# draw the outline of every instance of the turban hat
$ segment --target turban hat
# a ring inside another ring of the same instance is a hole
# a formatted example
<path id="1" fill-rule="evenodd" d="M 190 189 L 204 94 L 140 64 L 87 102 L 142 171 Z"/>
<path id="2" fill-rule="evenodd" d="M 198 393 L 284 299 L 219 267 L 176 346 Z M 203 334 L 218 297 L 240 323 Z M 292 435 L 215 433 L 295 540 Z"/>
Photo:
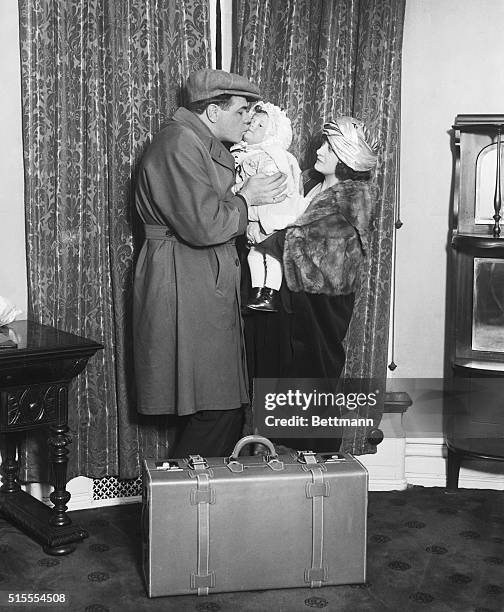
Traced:
<path id="1" fill-rule="evenodd" d="M 377 160 L 377 143 L 371 136 L 364 123 L 354 118 L 345 116 L 324 124 L 322 132 L 327 138 L 332 149 L 340 160 L 355 171 L 369 171 L 375 167 Z"/>

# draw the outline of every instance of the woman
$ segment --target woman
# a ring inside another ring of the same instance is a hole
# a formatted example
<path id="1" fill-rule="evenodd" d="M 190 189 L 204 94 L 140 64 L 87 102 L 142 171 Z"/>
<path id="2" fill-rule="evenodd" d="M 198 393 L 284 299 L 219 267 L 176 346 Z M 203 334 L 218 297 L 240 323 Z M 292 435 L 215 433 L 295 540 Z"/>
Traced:
<path id="1" fill-rule="evenodd" d="M 250 378 L 301 378 L 338 379 L 342 373 L 345 361 L 343 342 L 352 316 L 362 263 L 367 254 L 372 208 L 369 181 L 377 159 L 376 145 L 363 123 L 351 117 L 340 117 L 333 121 L 325 124 L 322 132 L 324 140 L 317 152 L 317 160 L 312 171 L 305 174 L 305 193 L 310 202 L 304 213 L 287 229 L 277 233 L 256 246 L 283 261 L 284 281 L 281 290 L 281 307 L 279 313 L 263 316 L 259 313 L 246 318 L 246 336 Z"/>

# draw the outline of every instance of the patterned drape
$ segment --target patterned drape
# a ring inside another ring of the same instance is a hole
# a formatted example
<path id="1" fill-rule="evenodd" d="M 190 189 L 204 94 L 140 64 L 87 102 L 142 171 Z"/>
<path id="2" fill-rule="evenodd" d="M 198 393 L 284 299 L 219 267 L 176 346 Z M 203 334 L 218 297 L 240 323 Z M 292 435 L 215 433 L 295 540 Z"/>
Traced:
<path id="1" fill-rule="evenodd" d="M 398 166 L 398 148 L 400 124 L 400 89 L 401 55 L 405 0 L 236 0 L 236 46 L 232 68 L 258 83 L 265 99 L 285 108 L 293 123 L 294 138 L 291 149 L 303 168 L 311 167 L 314 160 L 314 142 L 324 121 L 341 114 L 355 116 L 367 122 L 381 141 L 380 158 L 374 181 L 376 192 L 375 225 L 367 268 L 363 271 L 361 285 L 347 339 L 347 361 L 344 377 L 373 380 L 371 391 L 379 390 L 379 398 L 383 398 L 386 381 L 393 228 Z M 344 448 L 358 454 L 375 451 L 375 447 L 367 442 L 367 430 L 350 428 L 344 432 Z M 378 423 L 383 409 L 383 399 L 374 407 L 359 415 L 372 417 Z"/>
<path id="2" fill-rule="evenodd" d="M 27 247 L 30 318 L 102 342 L 106 348 L 91 359 L 86 370 L 71 386 L 69 421 L 72 437 L 69 475 L 138 477 L 140 455 L 164 455 L 171 429 L 167 420 L 142 419 L 136 412 L 132 385 L 131 294 L 134 245 L 131 190 L 136 166 L 146 143 L 179 104 L 180 87 L 189 71 L 210 65 L 209 0 L 64 0 L 19 0 L 25 169 Z M 27 440 L 21 457 L 23 466 L 35 465 L 29 456 L 40 451 L 38 440 Z M 41 480 L 43 476 L 25 467 L 24 479 Z"/>

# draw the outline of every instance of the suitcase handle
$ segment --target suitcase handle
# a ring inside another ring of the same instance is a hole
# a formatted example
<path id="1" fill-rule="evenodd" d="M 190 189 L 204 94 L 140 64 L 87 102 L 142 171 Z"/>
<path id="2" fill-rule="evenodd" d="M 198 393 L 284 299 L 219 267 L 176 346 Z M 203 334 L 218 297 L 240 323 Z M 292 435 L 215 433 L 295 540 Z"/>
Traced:
<path id="1" fill-rule="evenodd" d="M 268 448 L 269 452 L 269 457 L 273 459 L 277 459 L 278 455 L 272 442 L 268 439 L 264 437 L 257 435 L 249 435 L 242 438 L 237 442 L 231 455 L 229 458 L 229 461 L 237 461 L 240 453 L 245 446 L 249 444 L 257 443 L 262 444 Z"/>
<path id="2" fill-rule="evenodd" d="M 242 472 L 244 468 L 243 464 L 239 462 L 238 458 L 241 451 L 247 444 L 259 443 L 264 445 L 268 448 L 269 452 L 265 458 L 267 466 L 276 471 L 280 471 L 284 469 L 284 465 L 282 461 L 279 460 L 274 446 L 272 442 L 266 438 L 256 435 L 250 435 L 244 437 L 237 442 L 231 456 L 225 460 L 229 469 L 233 472 Z"/>

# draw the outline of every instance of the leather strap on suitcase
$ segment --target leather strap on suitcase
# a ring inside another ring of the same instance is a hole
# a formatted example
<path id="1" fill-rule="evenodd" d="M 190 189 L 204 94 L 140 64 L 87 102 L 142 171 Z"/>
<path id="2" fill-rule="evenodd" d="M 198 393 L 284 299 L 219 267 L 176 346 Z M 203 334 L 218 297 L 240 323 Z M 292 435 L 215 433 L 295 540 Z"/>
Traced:
<path id="1" fill-rule="evenodd" d="M 311 567 L 305 570 L 305 582 L 309 583 L 312 588 L 321 587 L 323 582 L 327 580 L 328 572 L 327 567 L 323 566 L 324 548 L 324 497 L 329 497 L 329 484 L 324 481 L 324 475 L 323 466 L 318 464 L 315 453 L 311 451 L 300 451 L 298 454 L 298 460 L 304 464 L 303 469 L 310 472 L 312 477 L 312 481 L 306 484 L 306 497 L 312 499 L 312 558 Z"/>
<path id="2" fill-rule="evenodd" d="M 191 573 L 190 581 L 191 589 L 197 589 L 198 595 L 208 595 L 210 587 L 215 587 L 215 573 L 209 570 L 210 524 L 210 504 L 215 503 L 215 493 L 210 484 L 210 474 L 206 460 L 198 455 L 190 455 L 188 466 L 193 469 L 197 485 L 195 489 L 191 489 L 190 500 L 191 505 L 197 505 L 197 572 Z"/>

